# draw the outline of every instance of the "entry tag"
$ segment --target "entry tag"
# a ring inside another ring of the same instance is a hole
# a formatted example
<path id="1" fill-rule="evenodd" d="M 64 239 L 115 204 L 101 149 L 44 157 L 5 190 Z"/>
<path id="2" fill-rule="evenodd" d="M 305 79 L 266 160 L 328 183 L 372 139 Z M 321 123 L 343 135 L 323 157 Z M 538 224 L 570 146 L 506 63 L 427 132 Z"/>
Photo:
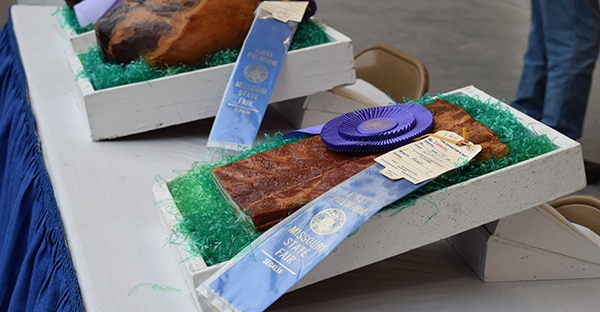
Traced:
<path id="1" fill-rule="evenodd" d="M 465 165 L 481 151 L 481 146 L 464 141 L 464 138 L 453 132 L 442 130 L 421 140 L 403 146 L 385 154 L 374 160 L 386 168 L 380 171 L 385 176 L 393 180 L 404 178 L 415 184 L 432 179 L 444 173 L 459 167 Z"/>
<path id="2" fill-rule="evenodd" d="M 301 22 L 305 12 L 308 5 L 308 1 L 263 1 L 261 8 L 266 11 L 272 14 L 274 18 L 282 22 L 286 23 L 290 21 L 295 22 Z"/>

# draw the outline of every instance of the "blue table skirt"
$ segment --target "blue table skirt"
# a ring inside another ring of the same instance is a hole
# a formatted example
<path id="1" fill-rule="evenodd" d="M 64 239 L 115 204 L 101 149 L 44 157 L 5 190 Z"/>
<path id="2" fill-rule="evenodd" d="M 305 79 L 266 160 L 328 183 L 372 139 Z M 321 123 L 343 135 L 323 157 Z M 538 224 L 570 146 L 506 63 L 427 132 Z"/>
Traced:
<path id="1" fill-rule="evenodd" d="M 0 33 L 0 311 L 82 311 L 83 307 L 76 275 L 67 246 L 59 212 L 53 192 L 52 186 L 43 161 L 38 140 L 35 121 L 27 99 L 27 84 L 10 18 Z"/>

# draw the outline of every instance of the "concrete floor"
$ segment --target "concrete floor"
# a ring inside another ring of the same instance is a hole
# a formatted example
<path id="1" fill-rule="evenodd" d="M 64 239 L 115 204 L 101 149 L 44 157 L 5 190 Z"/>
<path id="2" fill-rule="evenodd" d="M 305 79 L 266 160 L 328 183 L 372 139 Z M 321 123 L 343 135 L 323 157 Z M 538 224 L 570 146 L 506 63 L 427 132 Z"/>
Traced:
<path id="1" fill-rule="evenodd" d="M 405 51 L 420 59 L 428 67 L 430 82 L 429 94 L 435 94 L 472 84 L 495 97 L 510 103 L 514 97 L 520 74 L 529 26 L 529 0 L 492 1 L 488 0 L 460 0 L 452 1 L 430 0 L 411 1 L 407 0 L 384 0 L 370 1 L 348 0 L 318 0 L 318 18 L 350 37 L 353 41 L 355 53 L 375 43 L 387 43 Z M 600 122 L 600 70 L 596 70 L 588 110 L 584 133 L 580 141 L 583 147 L 584 158 L 600 164 L 600 139 L 596 130 Z M 18 0 L 22 4 L 64 4 L 63 0 Z M 0 7 L 0 22 L 4 23 L 6 6 L 16 0 L 3 1 Z M 581 192 L 600 195 L 600 186 L 589 186 Z"/>

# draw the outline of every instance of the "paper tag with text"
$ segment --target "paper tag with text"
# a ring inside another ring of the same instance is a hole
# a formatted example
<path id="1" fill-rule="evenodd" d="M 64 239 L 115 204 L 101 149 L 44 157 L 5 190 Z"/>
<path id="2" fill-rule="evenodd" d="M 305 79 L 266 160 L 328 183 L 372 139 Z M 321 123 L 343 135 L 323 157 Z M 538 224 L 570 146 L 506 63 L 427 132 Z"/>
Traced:
<path id="1" fill-rule="evenodd" d="M 427 180 L 430 180 L 446 172 L 467 164 L 473 158 L 481 151 L 482 147 L 468 142 L 457 144 L 459 142 L 463 142 L 463 138 L 459 135 L 453 132 L 442 130 L 421 140 L 403 146 L 385 154 L 374 160 L 385 167 L 381 172 L 385 176 L 393 180 L 406 179 L 412 183 L 417 184 Z"/>
<path id="2" fill-rule="evenodd" d="M 287 23 L 288 21 L 297 22 L 301 22 L 309 2 L 307 1 L 265 1 L 261 5 L 262 9 L 272 14 L 274 18 L 282 22 Z"/>

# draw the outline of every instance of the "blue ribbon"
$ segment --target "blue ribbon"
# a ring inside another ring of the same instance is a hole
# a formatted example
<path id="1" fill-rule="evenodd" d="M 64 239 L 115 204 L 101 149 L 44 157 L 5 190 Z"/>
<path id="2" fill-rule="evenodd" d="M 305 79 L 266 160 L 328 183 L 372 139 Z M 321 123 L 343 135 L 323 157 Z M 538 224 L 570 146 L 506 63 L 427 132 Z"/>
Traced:
<path id="1" fill-rule="evenodd" d="M 239 146 L 252 146 L 257 134 L 279 74 L 282 65 L 293 37 L 297 23 L 293 22 L 284 23 L 273 18 L 262 18 L 258 15 L 254 21 L 235 65 L 233 74 L 229 81 L 218 112 L 209 136 L 208 146 L 219 147 L 235 150 Z"/>
<path id="2" fill-rule="evenodd" d="M 384 207 L 405 196 L 428 182 L 426 181 L 416 185 L 404 179 L 393 181 L 383 176 L 380 172 L 384 166 L 375 164 L 330 190 L 266 232 L 254 243 L 198 287 L 198 292 L 215 305 L 223 305 L 235 311 L 262 311 L 273 303 L 323 259 L 341 242 L 364 222 Z"/>

